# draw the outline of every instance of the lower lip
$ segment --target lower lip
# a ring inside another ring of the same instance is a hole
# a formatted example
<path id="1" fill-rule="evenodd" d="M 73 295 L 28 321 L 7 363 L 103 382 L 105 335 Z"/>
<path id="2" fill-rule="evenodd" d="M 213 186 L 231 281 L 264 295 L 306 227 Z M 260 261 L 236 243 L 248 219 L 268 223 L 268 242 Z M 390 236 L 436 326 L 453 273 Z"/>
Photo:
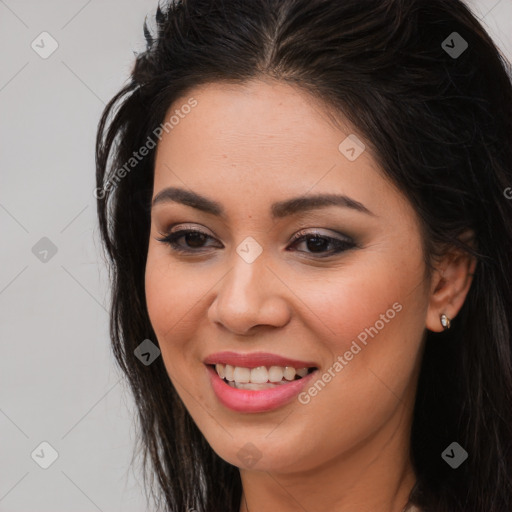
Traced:
<path id="1" fill-rule="evenodd" d="M 227 384 L 224 380 L 220 378 L 215 369 L 207 365 L 207 366 L 212 387 L 217 397 L 222 404 L 233 411 L 250 413 L 254 413 L 270 411 L 278 408 L 292 401 L 311 380 L 318 370 L 316 370 L 302 378 L 270 388 L 262 390 L 246 390 L 234 388 Z"/>

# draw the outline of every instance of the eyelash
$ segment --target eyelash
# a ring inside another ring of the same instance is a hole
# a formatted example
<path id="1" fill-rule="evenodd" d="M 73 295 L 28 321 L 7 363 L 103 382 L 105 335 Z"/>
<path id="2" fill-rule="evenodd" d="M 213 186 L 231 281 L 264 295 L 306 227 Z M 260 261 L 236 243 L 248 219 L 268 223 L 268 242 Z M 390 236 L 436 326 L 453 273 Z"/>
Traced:
<path id="1" fill-rule="evenodd" d="M 336 247 L 334 250 L 328 251 L 327 256 L 316 256 L 320 258 L 323 258 L 346 251 L 347 250 L 356 247 L 356 243 L 349 239 L 343 240 L 327 236 L 314 232 L 299 231 L 292 239 L 292 243 L 295 244 L 310 239 L 319 239 L 327 241 L 334 244 Z M 191 233 L 197 233 L 208 238 L 213 238 L 200 230 L 192 229 L 184 229 L 168 234 L 162 238 L 155 239 L 170 246 L 173 251 L 184 254 L 200 253 L 203 248 L 193 249 L 187 249 L 179 245 L 178 244 L 178 240 Z M 309 252 L 309 254 L 320 254 L 313 252 Z"/>

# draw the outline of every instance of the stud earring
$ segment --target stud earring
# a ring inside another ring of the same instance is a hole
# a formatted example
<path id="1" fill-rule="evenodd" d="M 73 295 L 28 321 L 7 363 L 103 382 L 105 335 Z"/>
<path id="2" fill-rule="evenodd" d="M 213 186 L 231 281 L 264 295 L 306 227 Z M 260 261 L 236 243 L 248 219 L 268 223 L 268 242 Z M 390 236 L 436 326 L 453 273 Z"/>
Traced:
<path id="1" fill-rule="evenodd" d="M 444 330 L 448 330 L 450 328 L 451 324 L 451 319 L 446 316 L 448 315 L 442 314 L 440 316 L 440 321 L 442 326 Z"/>

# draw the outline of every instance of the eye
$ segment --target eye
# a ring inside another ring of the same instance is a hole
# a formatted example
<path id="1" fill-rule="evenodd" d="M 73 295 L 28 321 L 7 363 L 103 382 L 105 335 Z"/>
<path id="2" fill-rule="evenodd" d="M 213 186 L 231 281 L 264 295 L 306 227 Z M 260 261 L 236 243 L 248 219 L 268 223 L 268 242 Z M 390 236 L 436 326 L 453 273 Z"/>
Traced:
<path id="1" fill-rule="evenodd" d="M 297 245 L 304 242 L 309 250 L 314 254 L 322 254 L 324 255 L 319 257 L 325 257 L 345 251 L 356 247 L 356 243 L 349 237 L 340 238 L 336 238 L 324 235 L 317 232 L 311 232 L 301 231 L 293 236 L 293 245 Z M 330 244 L 333 248 L 328 251 L 324 251 Z"/>
<path id="2" fill-rule="evenodd" d="M 196 249 L 203 249 L 203 243 L 208 239 L 213 239 L 212 237 L 201 231 L 196 229 L 182 229 L 175 232 L 167 234 L 162 238 L 157 238 L 156 240 L 169 245 L 174 251 L 184 253 L 195 253 L 200 252 Z M 185 247 L 178 242 L 183 238 L 190 247 Z"/>
<path id="3" fill-rule="evenodd" d="M 324 235 L 314 231 L 310 232 L 302 230 L 294 235 L 292 241 L 292 247 L 300 244 L 305 243 L 309 251 L 298 251 L 322 255 L 318 257 L 326 257 L 356 247 L 356 243 L 350 237 L 337 238 Z M 156 240 L 169 245 L 173 251 L 192 254 L 202 252 L 204 252 L 200 250 L 209 247 L 204 245 L 209 239 L 214 240 L 211 236 L 198 229 L 182 229 L 175 232 L 166 234 L 163 238 L 157 238 Z M 186 245 L 179 243 L 182 238 Z M 331 250 L 326 250 L 330 245 Z"/>

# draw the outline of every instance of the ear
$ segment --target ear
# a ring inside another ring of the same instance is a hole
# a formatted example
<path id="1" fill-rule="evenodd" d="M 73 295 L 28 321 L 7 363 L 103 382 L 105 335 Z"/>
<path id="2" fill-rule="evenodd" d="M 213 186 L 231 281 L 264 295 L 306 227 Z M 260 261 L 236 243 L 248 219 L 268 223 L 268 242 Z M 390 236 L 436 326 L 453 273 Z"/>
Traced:
<path id="1" fill-rule="evenodd" d="M 444 314 L 450 319 L 454 318 L 461 309 L 471 285 L 477 262 L 475 257 L 458 248 L 453 248 L 447 250 L 436 266 L 432 276 L 430 296 L 426 319 L 426 329 L 435 332 L 440 332 L 444 330 L 439 317 Z M 473 233 L 468 231 L 461 240 L 472 245 Z"/>

